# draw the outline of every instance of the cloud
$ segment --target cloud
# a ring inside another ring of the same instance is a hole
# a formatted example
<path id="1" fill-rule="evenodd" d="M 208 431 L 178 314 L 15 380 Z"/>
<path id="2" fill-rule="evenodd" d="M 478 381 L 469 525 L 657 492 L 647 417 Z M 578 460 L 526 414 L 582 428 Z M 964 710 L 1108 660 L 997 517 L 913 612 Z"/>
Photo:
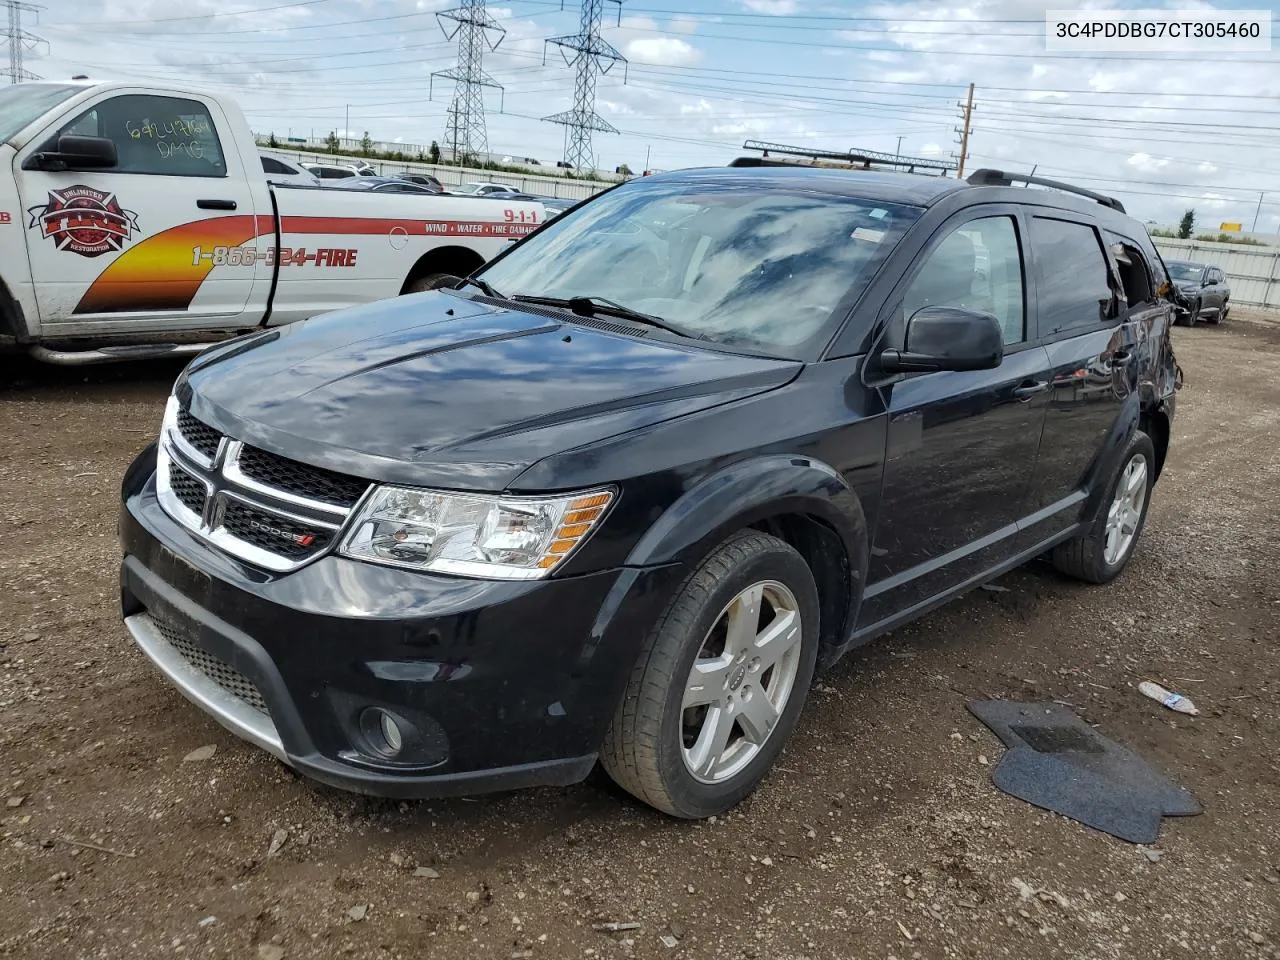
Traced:
<path id="1" fill-rule="evenodd" d="M 626 43 L 624 51 L 629 59 L 638 61 L 651 65 L 676 66 L 692 64 L 698 62 L 702 57 L 702 52 L 685 41 L 676 37 L 659 36 L 633 39 Z"/>
<path id="2" fill-rule="evenodd" d="M 753 12 L 775 16 L 787 16 L 795 14 L 800 6 L 798 0 L 741 0 L 742 6 Z"/>

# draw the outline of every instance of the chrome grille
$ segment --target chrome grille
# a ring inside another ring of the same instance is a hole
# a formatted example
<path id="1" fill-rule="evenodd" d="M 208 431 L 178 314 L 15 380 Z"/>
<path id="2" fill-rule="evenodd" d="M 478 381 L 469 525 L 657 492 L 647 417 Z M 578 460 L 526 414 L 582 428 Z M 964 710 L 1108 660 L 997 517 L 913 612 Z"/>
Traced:
<path id="1" fill-rule="evenodd" d="M 233 667 L 199 647 L 184 630 L 169 622 L 152 615 L 152 622 L 159 633 L 191 666 L 212 680 L 229 693 L 265 715 L 269 713 L 266 702 L 255 684 L 247 677 Z"/>
<path id="2" fill-rule="evenodd" d="M 299 462 L 250 447 L 195 420 L 177 398 L 169 398 L 157 464 L 157 494 L 161 505 L 171 517 L 222 551 L 269 571 L 288 572 L 326 552 L 334 543 L 356 504 L 368 489 L 370 482 Z"/>
<path id="3" fill-rule="evenodd" d="M 330 531 L 322 527 L 299 522 L 235 500 L 227 502 L 223 512 L 221 528 L 236 538 L 264 550 L 295 560 L 303 559 L 323 549 L 330 541 Z"/>
<path id="4" fill-rule="evenodd" d="M 197 419 L 186 410 L 182 409 L 177 414 L 177 427 L 183 438 L 193 448 L 209 460 L 213 460 L 223 435 L 218 431 Z"/>
<path id="5" fill-rule="evenodd" d="M 347 508 L 355 504 L 369 486 L 368 481 L 305 464 L 254 447 L 244 446 L 238 458 L 239 468 L 245 475 L 258 482 L 300 496 Z"/>
<path id="6" fill-rule="evenodd" d="M 175 466 L 170 469 L 169 483 L 174 494 L 183 505 L 194 514 L 201 515 L 205 507 L 207 496 L 207 490 L 203 482 L 194 477 L 184 469 Z"/>

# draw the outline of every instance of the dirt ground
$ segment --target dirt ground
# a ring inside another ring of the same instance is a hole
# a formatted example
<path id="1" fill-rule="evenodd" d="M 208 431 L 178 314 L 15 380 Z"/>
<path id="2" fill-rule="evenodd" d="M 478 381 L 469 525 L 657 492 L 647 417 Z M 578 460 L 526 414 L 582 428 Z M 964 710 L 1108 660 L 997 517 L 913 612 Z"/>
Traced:
<path id="1" fill-rule="evenodd" d="M 615 958 L 1197 958 L 1280 957 L 1280 338 L 1280 327 L 1240 317 L 1223 326 L 1176 330 L 1176 350 L 1186 373 L 1169 460 L 1136 559 L 1113 585 L 1086 588 L 1035 565 L 1001 579 L 1008 592 L 980 591 L 849 656 L 819 682 L 782 765 L 751 800 L 716 823 L 676 823 L 629 800 L 598 771 L 583 785 L 445 802 L 386 803 L 314 787 L 187 705 L 145 662 L 118 621 L 116 515 L 120 474 L 156 431 L 174 365 L 67 371 L 8 364 L 0 410 L 0 696 L 0 922 L 0 957 L 71 958 Z M 1063 701 L 1191 790 L 1207 807 L 1204 816 L 1166 820 L 1155 848 L 1137 848 L 1000 794 L 989 780 L 1003 747 L 963 706 L 985 697 Z M 1193 697 L 1203 714 L 1185 718 L 1137 695 L 1140 677 L 1157 677 Z M 614 933 L 593 928 L 608 921 L 639 924 Z M 205 745 L 217 746 L 211 759 L 183 760 Z"/>

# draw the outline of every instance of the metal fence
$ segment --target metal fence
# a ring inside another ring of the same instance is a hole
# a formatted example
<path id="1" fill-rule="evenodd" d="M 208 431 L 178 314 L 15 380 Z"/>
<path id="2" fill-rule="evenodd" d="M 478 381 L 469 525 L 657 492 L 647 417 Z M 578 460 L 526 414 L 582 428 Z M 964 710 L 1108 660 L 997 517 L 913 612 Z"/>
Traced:
<path id="1" fill-rule="evenodd" d="M 1231 301 L 1235 304 L 1280 310 L 1280 247 L 1254 247 L 1245 245 L 1158 237 L 1151 237 L 1163 258 L 1187 260 L 1212 264 L 1225 272 L 1229 282 Z"/>
<path id="2" fill-rule="evenodd" d="M 587 198 L 609 187 L 613 183 L 589 180 L 569 179 L 564 176 L 511 173 L 500 171 L 405 161 L 393 161 L 329 155 L 325 153 L 277 147 L 259 147 L 263 151 L 300 161 L 342 165 L 358 162 L 368 163 L 381 175 L 393 175 L 406 172 L 426 173 L 436 177 L 446 188 L 474 181 L 491 181 L 505 183 L 530 194 L 575 200 Z"/>

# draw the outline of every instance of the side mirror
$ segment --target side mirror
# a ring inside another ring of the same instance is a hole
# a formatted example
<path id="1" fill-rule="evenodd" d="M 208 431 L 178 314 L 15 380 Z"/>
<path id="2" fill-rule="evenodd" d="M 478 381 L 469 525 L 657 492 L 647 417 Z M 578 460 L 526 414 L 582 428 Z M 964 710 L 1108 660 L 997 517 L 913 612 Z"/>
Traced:
<path id="1" fill-rule="evenodd" d="M 1003 334 L 998 320 L 990 314 L 963 308 L 944 306 L 927 306 L 914 313 L 907 322 L 904 350 L 887 349 L 880 356 L 881 367 L 886 373 L 932 371 L 959 371 L 993 369 L 1001 364 L 1003 356 Z"/>
<path id="2" fill-rule="evenodd" d="M 72 135 L 63 135 L 58 138 L 56 151 L 46 151 L 34 154 L 24 165 L 24 169 L 36 169 L 52 171 L 103 169 L 116 167 L 118 160 L 115 144 L 109 138 Z"/>

